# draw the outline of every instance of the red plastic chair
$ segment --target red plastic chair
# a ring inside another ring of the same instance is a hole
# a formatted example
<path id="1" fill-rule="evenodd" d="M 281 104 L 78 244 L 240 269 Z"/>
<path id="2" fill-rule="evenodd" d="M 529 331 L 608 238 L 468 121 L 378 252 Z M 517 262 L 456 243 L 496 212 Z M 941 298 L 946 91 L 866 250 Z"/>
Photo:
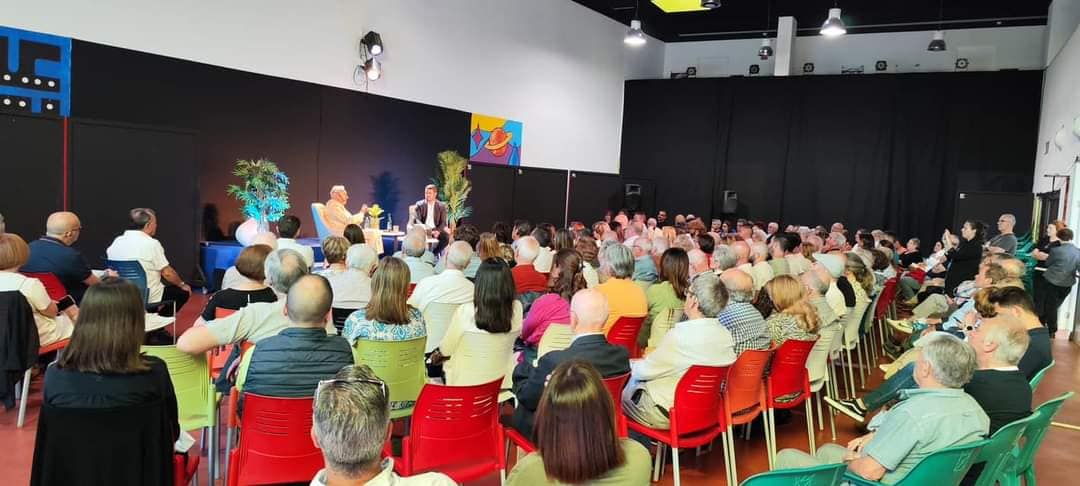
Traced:
<path id="1" fill-rule="evenodd" d="M 410 434 L 402 440 L 402 457 L 395 461 L 395 468 L 399 474 L 406 476 L 437 470 L 459 483 L 477 480 L 498 471 L 501 480 L 505 480 L 506 458 L 504 452 L 504 428 L 500 425 L 498 396 L 502 382 L 502 377 L 487 383 L 469 386 L 447 386 L 432 384 L 425 385 L 417 400 L 412 418 Z"/>
<path id="2" fill-rule="evenodd" d="M 898 288 L 898 278 L 894 277 L 886 280 L 883 287 L 874 315 L 875 319 L 880 320 L 884 318 L 888 310 L 893 303 L 897 294 Z"/>
<path id="3" fill-rule="evenodd" d="M 653 474 L 653 482 L 659 480 L 664 454 L 664 446 L 672 447 L 672 459 L 674 470 L 674 485 L 680 486 L 679 449 L 702 446 L 711 442 L 724 431 L 721 396 L 721 389 L 728 376 L 729 367 L 718 367 L 694 365 L 689 368 L 679 380 L 675 393 L 674 405 L 669 412 L 670 430 L 655 429 L 639 423 L 631 419 L 627 421 L 628 427 L 658 442 Z M 728 469 L 734 466 L 728 462 Z"/>
<path id="4" fill-rule="evenodd" d="M 621 346 L 628 350 L 630 359 L 636 359 L 641 357 L 641 351 L 638 345 L 638 335 L 642 327 L 645 317 L 631 317 L 625 316 L 619 318 L 612 326 L 607 335 L 607 339 L 610 344 Z"/>
<path id="5" fill-rule="evenodd" d="M 189 454 L 185 462 L 185 455 L 181 454 L 173 454 L 174 476 L 174 482 L 175 486 L 181 486 L 189 484 L 197 473 L 200 462 L 200 456 L 196 454 Z"/>
<path id="6" fill-rule="evenodd" d="M 415 283 L 410 283 L 408 288 L 407 295 L 407 299 L 409 296 L 410 298 L 413 293 L 415 289 L 417 284 Z"/>
<path id="7" fill-rule="evenodd" d="M 615 408 L 617 433 L 620 438 L 626 438 L 628 435 L 628 429 L 627 420 L 622 411 L 622 392 L 631 374 L 627 374 L 619 375 L 603 379 L 604 385 L 608 390 L 613 400 Z"/>
<path id="8" fill-rule="evenodd" d="M 52 301 L 59 301 L 64 297 L 68 295 L 68 292 L 63 284 L 54 274 L 50 273 L 21 272 L 24 276 L 37 279 L 42 283 L 45 288 L 46 292 Z"/>
<path id="9" fill-rule="evenodd" d="M 217 380 L 222 370 L 226 365 L 228 358 L 232 351 L 233 344 L 227 344 L 212 351 L 210 362 L 211 366 L 211 374 L 213 379 Z M 215 319 L 220 319 L 228 316 L 234 314 L 237 310 L 228 309 L 217 307 L 215 310 Z"/>
<path id="10" fill-rule="evenodd" d="M 766 404 L 768 411 L 765 422 L 766 432 L 770 438 L 767 440 L 770 469 L 774 466 L 776 454 L 776 432 L 775 409 L 791 409 L 805 403 L 809 445 L 812 456 L 816 450 L 812 407 L 809 398 L 813 395 L 810 387 L 809 372 L 806 367 L 807 361 L 817 339 L 813 340 L 786 340 L 774 354 L 766 384 Z M 777 401 L 781 397 L 791 398 L 785 401 Z"/>
<path id="11" fill-rule="evenodd" d="M 245 393 L 245 412 L 241 420 L 240 439 L 236 450 L 231 452 L 227 486 L 298 482 L 308 482 L 324 466 L 323 455 L 311 439 L 313 397 L 295 398 L 277 398 Z"/>
<path id="12" fill-rule="evenodd" d="M 728 484 L 738 484 L 732 426 L 749 424 L 767 409 L 765 397 L 764 374 L 774 350 L 768 350 L 748 350 L 743 352 L 731 367 L 723 393 L 726 430 L 723 434 L 730 478 Z M 769 440 L 768 433 L 765 440 Z"/>

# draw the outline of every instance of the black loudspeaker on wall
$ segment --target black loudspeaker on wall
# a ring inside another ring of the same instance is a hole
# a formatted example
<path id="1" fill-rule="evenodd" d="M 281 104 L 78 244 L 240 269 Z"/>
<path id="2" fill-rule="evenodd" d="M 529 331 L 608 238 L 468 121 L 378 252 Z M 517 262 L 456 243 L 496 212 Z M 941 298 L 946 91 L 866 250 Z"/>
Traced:
<path id="1" fill-rule="evenodd" d="M 738 195 L 736 191 L 725 190 L 723 193 L 722 213 L 727 214 L 736 214 L 738 207 Z"/>
<path id="2" fill-rule="evenodd" d="M 630 211 L 636 211 L 641 209 L 641 186 L 638 184 L 624 184 L 624 208 Z"/>

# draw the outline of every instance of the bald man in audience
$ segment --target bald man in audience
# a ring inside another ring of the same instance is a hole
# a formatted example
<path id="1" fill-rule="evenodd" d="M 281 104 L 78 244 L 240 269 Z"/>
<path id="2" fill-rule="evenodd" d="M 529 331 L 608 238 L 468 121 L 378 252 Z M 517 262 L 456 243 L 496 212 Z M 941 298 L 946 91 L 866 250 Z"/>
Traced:
<path id="1" fill-rule="evenodd" d="M 347 340 L 335 334 L 331 335 L 325 332 L 333 298 L 333 293 L 328 281 L 320 275 L 304 275 L 290 288 L 286 299 L 285 314 L 289 322 L 288 326 L 275 335 L 261 340 L 244 354 L 237 375 L 237 389 L 244 392 L 275 397 L 308 397 L 313 395 L 317 384 L 321 381 L 331 378 L 343 367 L 354 363 L 352 349 Z"/>
<path id="2" fill-rule="evenodd" d="M 699 249 L 695 248 L 687 251 L 689 262 L 689 271 L 691 279 L 697 275 L 710 270 L 710 263 L 706 254 Z"/>
<path id="3" fill-rule="evenodd" d="M 513 373 L 513 389 L 518 401 L 513 417 L 513 423 L 516 430 L 528 437 L 533 437 L 533 419 L 549 375 L 560 363 L 572 360 L 581 360 L 592 364 L 604 378 L 630 373 L 628 354 L 626 348 L 608 343 L 604 335 L 603 330 L 609 311 L 606 299 L 598 290 L 586 289 L 575 293 L 571 301 L 570 328 L 574 336 L 569 347 L 563 350 L 549 352 L 539 359 L 535 367 L 528 361 L 518 364 Z"/>
<path id="4" fill-rule="evenodd" d="M 734 341 L 734 348 L 736 355 L 740 355 L 744 350 L 762 350 L 768 348 L 771 340 L 765 320 L 761 314 L 751 303 L 754 297 L 753 278 L 748 274 L 738 269 L 730 269 L 723 272 L 720 276 L 729 296 L 728 304 L 718 316 L 719 322 L 730 331 Z"/>
<path id="5" fill-rule="evenodd" d="M 98 283 L 99 279 L 91 271 L 81 253 L 71 246 L 78 240 L 81 233 L 81 222 L 74 212 L 54 212 L 47 218 L 45 235 L 29 244 L 30 253 L 28 261 L 20 268 L 20 272 L 35 273 L 51 273 L 57 277 L 74 300 L 79 303 L 87 288 Z"/>

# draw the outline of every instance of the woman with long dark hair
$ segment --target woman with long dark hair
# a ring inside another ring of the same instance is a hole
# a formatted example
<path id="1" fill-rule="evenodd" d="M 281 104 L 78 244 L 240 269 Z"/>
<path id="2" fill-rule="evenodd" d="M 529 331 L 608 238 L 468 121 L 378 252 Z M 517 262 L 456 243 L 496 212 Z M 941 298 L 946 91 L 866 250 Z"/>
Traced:
<path id="1" fill-rule="evenodd" d="M 648 306 L 648 316 L 639 335 L 639 345 L 648 348 L 654 348 L 659 344 L 660 340 L 673 324 L 678 321 L 681 314 L 690 280 L 689 275 L 689 259 L 686 251 L 678 247 L 674 247 L 664 251 L 661 257 L 658 281 L 646 290 L 646 295 Z M 656 326 L 658 319 L 662 319 L 666 325 Z M 674 319 L 667 320 L 670 313 L 675 313 Z"/>
<path id="2" fill-rule="evenodd" d="M 476 374 L 476 370 L 458 370 L 453 356 L 469 344 L 486 346 L 492 349 L 501 349 L 512 350 L 514 342 L 521 333 L 523 308 L 520 302 L 514 298 L 516 291 L 510 267 L 501 261 L 489 258 L 480 264 L 474 284 L 474 300 L 472 304 L 461 305 L 452 317 L 445 336 L 439 346 L 439 354 L 448 360 L 444 366 L 447 385 L 466 384 L 460 381 L 465 373 Z M 505 375 L 511 363 L 507 362 L 504 366 L 498 363 L 492 363 L 493 369 L 500 375 Z M 472 334 L 472 339 L 464 339 L 466 334 Z"/>
<path id="3" fill-rule="evenodd" d="M 985 224 L 979 221 L 969 220 L 964 223 L 961 231 L 959 245 L 953 246 L 949 231 L 945 230 L 942 241 L 947 251 L 946 255 L 950 263 L 945 282 L 945 293 L 952 296 L 957 286 L 963 281 L 973 279 L 977 273 L 982 256 L 986 230 Z"/>
<path id="4" fill-rule="evenodd" d="M 548 293 L 534 301 L 523 324 L 522 337 L 528 347 L 536 348 L 543 334 L 551 323 L 570 324 L 570 301 L 574 293 L 587 287 L 582 272 L 583 261 L 580 254 L 572 249 L 563 249 L 556 253 L 549 276 Z"/>
<path id="5" fill-rule="evenodd" d="M 585 361 L 573 360 L 562 363 L 552 372 L 539 404 L 534 427 L 537 451 L 521 459 L 512 471 L 507 481 L 507 485 L 566 484 L 602 484 L 647 486 L 650 482 L 650 455 L 642 445 L 631 439 L 619 439 L 616 427 L 615 405 L 596 369 Z"/>

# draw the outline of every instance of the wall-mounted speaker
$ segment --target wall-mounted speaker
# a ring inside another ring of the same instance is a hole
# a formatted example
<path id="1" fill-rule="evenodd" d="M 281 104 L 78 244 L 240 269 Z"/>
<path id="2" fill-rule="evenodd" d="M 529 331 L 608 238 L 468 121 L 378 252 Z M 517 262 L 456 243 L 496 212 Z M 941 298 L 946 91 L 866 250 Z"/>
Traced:
<path id="1" fill-rule="evenodd" d="M 727 214 L 736 214 L 738 207 L 738 196 L 736 191 L 726 190 L 723 193 L 722 213 Z"/>

